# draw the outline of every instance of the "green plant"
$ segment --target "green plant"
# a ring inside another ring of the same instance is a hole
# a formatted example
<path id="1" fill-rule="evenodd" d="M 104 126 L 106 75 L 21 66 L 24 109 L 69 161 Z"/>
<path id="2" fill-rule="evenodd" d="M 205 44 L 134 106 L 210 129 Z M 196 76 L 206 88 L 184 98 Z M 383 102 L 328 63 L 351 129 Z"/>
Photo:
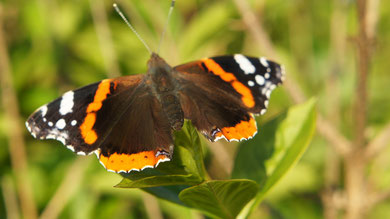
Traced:
<path id="1" fill-rule="evenodd" d="M 314 133 L 316 117 L 315 108 L 315 100 L 311 99 L 305 103 L 291 107 L 286 113 L 280 115 L 259 127 L 260 131 L 252 140 L 244 141 L 239 144 L 231 179 L 221 180 L 212 180 L 206 173 L 203 161 L 204 147 L 203 140 L 191 124 L 187 121 L 182 131 L 176 132 L 174 157 L 171 162 L 162 163 L 158 168 L 145 170 L 141 172 L 122 174 L 124 178 L 116 187 L 121 188 L 140 188 L 160 198 L 197 209 L 212 217 L 229 218 L 235 218 L 239 215 L 245 217 L 263 200 L 267 193 L 286 173 L 299 159 L 307 147 Z"/>

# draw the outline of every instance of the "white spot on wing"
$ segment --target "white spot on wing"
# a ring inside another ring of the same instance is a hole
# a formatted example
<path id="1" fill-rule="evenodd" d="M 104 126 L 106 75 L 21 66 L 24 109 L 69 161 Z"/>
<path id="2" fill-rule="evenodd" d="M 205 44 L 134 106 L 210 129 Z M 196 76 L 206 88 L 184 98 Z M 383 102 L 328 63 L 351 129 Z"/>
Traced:
<path id="1" fill-rule="evenodd" d="M 270 78 L 270 74 L 269 73 L 265 73 L 265 77 L 264 75 L 265 79 L 269 79 Z"/>
<path id="2" fill-rule="evenodd" d="M 49 134 L 44 138 L 49 139 L 56 139 L 56 136 L 53 134 Z"/>
<path id="3" fill-rule="evenodd" d="M 248 84 L 251 88 L 252 87 L 256 84 L 254 82 L 250 80 L 249 82 L 248 80 Z"/>
<path id="4" fill-rule="evenodd" d="M 161 163 L 163 162 L 170 161 L 170 159 L 166 157 L 167 158 L 161 159 L 159 159 L 155 166 L 156 167 Z"/>
<path id="5" fill-rule="evenodd" d="M 77 122 L 76 120 L 72 120 L 71 123 L 72 126 L 74 126 L 78 123 Z"/>
<path id="6" fill-rule="evenodd" d="M 241 69 L 242 70 L 243 70 L 245 74 L 251 74 L 255 73 L 256 69 L 253 65 L 249 60 L 249 59 L 245 57 L 246 56 L 239 54 L 234 55 L 234 57 L 235 60 L 239 65 Z"/>
<path id="7" fill-rule="evenodd" d="M 61 142 L 61 143 L 65 145 L 66 143 L 66 142 L 65 138 L 64 138 L 60 136 L 59 136 L 55 139 L 57 140 Z"/>
<path id="8" fill-rule="evenodd" d="M 29 132 L 31 132 L 31 127 L 30 127 L 28 122 L 26 120 L 25 125 Z"/>
<path id="9" fill-rule="evenodd" d="M 281 68 L 281 80 L 284 81 L 285 79 L 285 68 L 283 64 L 280 68 Z"/>
<path id="10" fill-rule="evenodd" d="M 260 85 L 261 86 L 263 86 L 265 82 L 265 81 L 264 77 L 260 75 L 256 75 L 255 77 L 256 83 Z"/>
<path id="11" fill-rule="evenodd" d="M 80 155 L 85 156 L 86 154 L 86 153 L 82 151 L 78 151 L 77 154 L 78 155 Z"/>
<path id="12" fill-rule="evenodd" d="M 100 149 L 95 150 L 93 151 L 99 160 L 100 156 Z"/>
<path id="13" fill-rule="evenodd" d="M 48 110 L 48 109 L 47 105 L 45 105 L 40 108 L 40 109 L 42 117 L 44 117 L 46 114 Z"/>
<path id="14" fill-rule="evenodd" d="M 73 102 L 74 97 L 74 93 L 73 91 L 69 91 L 63 95 L 61 100 L 60 107 L 59 111 L 61 115 L 65 115 L 72 112 L 72 109 L 74 105 L 74 100 Z"/>
<path id="15" fill-rule="evenodd" d="M 73 146 L 71 145 L 67 145 L 67 148 L 73 152 L 75 151 Z"/>
<path id="16" fill-rule="evenodd" d="M 53 122 L 49 121 L 48 124 L 51 128 L 53 126 Z"/>
<path id="17" fill-rule="evenodd" d="M 58 129 L 62 129 L 65 128 L 66 124 L 65 120 L 63 119 L 61 119 L 56 122 L 56 126 Z"/>
<path id="18" fill-rule="evenodd" d="M 271 94 L 271 90 L 267 90 L 265 94 L 268 99 L 269 99 Z"/>
<path id="19" fill-rule="evenodd" d="M 262 65 L 268 68 L 269 66 L 269 64 L 267 60 L 263 57 L 262 57 L 259 59 Z"/>
<path id="20" fill-rule="evenodd" d="M 141 171 L 147 168 L 154 168 L 154 166 L 148 165 L 147 165 L 140 169 Z"/>
<path id="21" fill-rule="evenodd" d="M 215 142 L 221 139 L 226 139 L 224 140 L 228 141 L 224 135 L 222 135 L 217 137 L 214 139 L 214 143 Z"/>
<path id="22" fill-rule="evenodd" d="M 107 169 L 104 163 L 98 158 L 99 159 L 99 163 L 105 168 Z"/>

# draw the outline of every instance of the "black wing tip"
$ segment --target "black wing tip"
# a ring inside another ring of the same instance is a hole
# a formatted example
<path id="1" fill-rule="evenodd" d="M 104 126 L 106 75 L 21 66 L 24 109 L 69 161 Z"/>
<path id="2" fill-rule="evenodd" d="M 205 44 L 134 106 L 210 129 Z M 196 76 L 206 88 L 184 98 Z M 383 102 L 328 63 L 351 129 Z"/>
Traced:
<path id="1" fill-rule="evenodd" d="M 269 65 L 275 72 L 276 81 L 275 81 L 277 85 L 281 85 L 285 80 L 286 75 L 285 66 L 274 61 L 266 59 Z"/>

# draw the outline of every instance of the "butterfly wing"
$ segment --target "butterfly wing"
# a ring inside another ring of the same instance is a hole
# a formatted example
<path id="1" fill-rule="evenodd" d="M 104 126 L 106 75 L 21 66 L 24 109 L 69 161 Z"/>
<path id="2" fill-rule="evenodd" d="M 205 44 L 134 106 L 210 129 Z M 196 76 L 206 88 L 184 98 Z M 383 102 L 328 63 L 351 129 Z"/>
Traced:
<path id="1" fill-rule="evenodd" d="M 93 152 L 97 154 L 100 161 L 108 170 L 119 172 L 128 172 L 132 170 L 140 170 L 147 167 L 155 167 L 160 162 L 170 160 L 173 142 L 169 124 L 157 100 L 144 82 L 144 75 L 122 77 L 114 79 L 107 79 L 64 94 L 63 96 L 40 108 L 30 116 L 26 123 L 28 129 L 34 137 L 41 139 L 55 139 L 60 141 L 70 149 L 78 154 L 84 155 Z"/>
<path id="2" fill-rule="evenodd" d="M 284 76 L 283 68 L 277 63 L 261 58 L 248 57 L 240 54 L 232 56 L 222 56 L 205 59 L 174 67 L 177 72 L 177 77 L 181 86 L 179 93 L 185 118 L 192 120 L 193 123 L 209 140 L 214 141 L 224 137 L 228 140 L 239 140 L 251 138 L 257 133 L 257 129 L 253 114 L 265 114 L 268 103 L 268 100 L 273 89 L 282 83 Z"/>

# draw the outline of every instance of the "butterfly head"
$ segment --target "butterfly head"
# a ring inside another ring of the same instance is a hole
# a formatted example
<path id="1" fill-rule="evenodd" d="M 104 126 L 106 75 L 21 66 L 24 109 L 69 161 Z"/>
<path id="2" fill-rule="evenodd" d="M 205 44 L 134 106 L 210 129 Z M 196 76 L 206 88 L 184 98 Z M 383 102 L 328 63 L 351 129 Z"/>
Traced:
<path id="1" fill-rule="evenodd" d="M 166 76 L 170 75 L 170 71 L 171 73 L 173 70 L 171 66 L 165 62 L 165 60 L 155 53 L 152 53 L 151 57 L 148 62 L 148 73 L 153 77 L 151 78 L 157 79 Z"/>

